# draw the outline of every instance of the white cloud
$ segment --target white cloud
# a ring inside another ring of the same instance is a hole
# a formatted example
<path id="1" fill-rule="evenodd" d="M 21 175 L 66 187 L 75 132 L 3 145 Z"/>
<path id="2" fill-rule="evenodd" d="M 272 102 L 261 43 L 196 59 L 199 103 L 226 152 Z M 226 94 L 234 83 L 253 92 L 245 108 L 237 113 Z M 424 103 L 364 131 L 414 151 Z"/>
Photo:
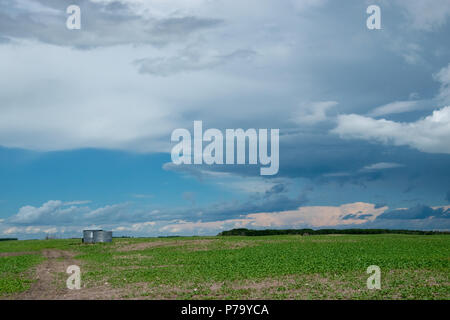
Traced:
<path id="1" fill-rule="evenodd" d="M 116 221 L 123 217 L 126 213 L 127 203 L 108 205 L 94 209 L 84 205 L 91 201 L 77 201 L 63 202 L 59 200 L 50 200 L 38 207 L 28 205 L 20 208 L 18 212 L 5 220 L 5 224 L 16 225 L 31 225 L 35 226 L 64 225 L 80 223 L 85 224 Z"/>
<path id="2" fill-rule="evenodd" d="M 81 148 L 94 148 L 128 150 L 142 152 L 166 152 L 170 150 L 170 134 L 175 128 L 186 127 L 193 124 L 183 120 L 183 114 L 191 112 L 200 112 L 205 122 L 213 114 L 223 114 L 219 119 L 229 119 L 241 106 L 229 106 L 226 111 L 218 102 L 207 102 L 216 97 L 221 97 L 242 92 L 260 92 L 266 85 L 262 81 L 251 81 L 238 75 L 225 75 L 219 72 L 211 74 L 196 73 L 191 76 L 184 76 L 169 78 L 142 77 L 130 63 L 137 56 L 148 55 L 153 49 L 138 47 L 109 48 L 93 51 L 75 51 L 71 49 L 31 43 L 23 43 L 21 47 L 3 46 L 0 51 L 0 67 L 9 77 L 0 77 L 0 146 L 44 151 L 65 150 Z M 33 62 L 36 56 L 42 57 L 39 64 Z M 11 64 L 14 59 L 17 63 Z"/>
<path id="3" fill-rule="evenodd" d="M 397 101 L 386 104 L 378 107 L 369 112 L 367 116 L 374 117 L 378 117 L 386 115 L 404 113 L 417 110 L 422 110 L 427 109 L 432 105 L 430 104 L 438 102 L 444 105 L 450 103 L 450 64 L 443 68 L 438 72 L 433 75 L 434 80 L 438 81 L 441 85 L 439 92 L 435 98 L 430 100 L 417 100 L 419 94 L 415 93 L 410 93 L 410 100 L 402 101 Z"/>
<path id="4" fill-rule="evenodd" d="M 9 227 L 11 228 L 7 228 L 2 231 L 3 236 L 4 235 L 8 235 L 15 234 L 21 232 L 21 229 L 17 227 Z"/>
<path id="5" fill-rule="evenodd" d="M 119 226 L 115 227 L 112 231 L 124 232 L 128 231 L 137 232 L 147 232 L 152 231 L 153 227 L 157 224 L 153 221 L 146 221 L 148 222 L 137 223 L 127 226 Z"/>
<path id="6" fill-rule="evenodd" d="M 64 205 L 78 205 L 87 204 L 93 202 L 90 200 L 75 200 L 77 201 L 72 201 L 64 202 Z"/>
<path id="7" fill-rule="evenodd" d="M 73 215 L 79 212 L 84 209 L 75 206 L 65 207 L 62 201 L 56 200 L 50 200 L 42 205 L 41 207 L 25 206 L 20 208 L 17 214 L 8 219 L 8 222 L 19 224 L 31 224 L 40 222 L 44 220 L 47 220 L 52 223 L 63 222 L 69 222 L 73 220 Z"/>
<path id="8" fill-rule="evenodd" d="M 450 105 L 441 109 L 433 111 L 432 115 L 418 121 L 409 123 L 402 123 L 381 119 L 377 120 L 369 117 L 354 114 L 337 116 L 337 127 L 331 131 L 346 139 L 360 139 L 398 146 L 406 145 L 424 152 L 433 153 L 450 153 Z"/>
<path id="9" fill-rule="evenodd" d="M 404 165 L 397 163 L 383 162 L 379 162 L 381 163 L 377 163 L 370 165 L 366 166 L 361 170 L 364 171 L 372 171 L 388 169 L 395 168 L 403 167 Z"/>
<path id="10" fill-rule="evenodd" d="M 301 107 L 294 115 L 293 119 L 296 123 L 305 125 L 312 125 L 322 121 L 325 121 L 327 118 L 326 112 L 330 109 L 339 104 L 335 101 L 322 101 L 320 102 L 314 102 L 310 104 Z"/>
<path id="11" fill-rule="evenodd" d="M 376 117 L 385 115 L 402 113 L 412 111 L 417 109 L 419 101 L 396 101 L 376 108 L 368 114 L 368 115 L 372 117 Z"/>

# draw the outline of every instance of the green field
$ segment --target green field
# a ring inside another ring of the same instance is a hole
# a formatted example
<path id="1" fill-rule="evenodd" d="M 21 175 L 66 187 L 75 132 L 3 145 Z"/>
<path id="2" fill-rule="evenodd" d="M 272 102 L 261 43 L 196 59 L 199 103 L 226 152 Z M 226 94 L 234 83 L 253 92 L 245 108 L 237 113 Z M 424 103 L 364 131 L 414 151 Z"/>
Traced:
<path id="1" fill-rule="evenodd" d="M 450 299 L 450 235 L 391 235 L 325 235 L 303 236 L 292 235 L 251 237 L 200 237 L 132 239 L 114 239 L 112 244 L 83 245 L 80 240 L 0 241 L 0 297 L 4 299 L 66 298 L 73 299 L 266 299 Z M 64 287 L 67 276 L 64 271 L 68 264 L 80 265 L 82 273 L 82 290 L 69 290 Z M 367 277 L 366 270 L 371 264 L 381 267 L 381 290 L 369 290 L 366 285 Z M 51 274 L 51 278 L 39 277 L 38 273 L 42 269 Z M 30 293 L 38 284 L 40 290 Z M 46 262 L 45 269 L 38 267 Z"/>

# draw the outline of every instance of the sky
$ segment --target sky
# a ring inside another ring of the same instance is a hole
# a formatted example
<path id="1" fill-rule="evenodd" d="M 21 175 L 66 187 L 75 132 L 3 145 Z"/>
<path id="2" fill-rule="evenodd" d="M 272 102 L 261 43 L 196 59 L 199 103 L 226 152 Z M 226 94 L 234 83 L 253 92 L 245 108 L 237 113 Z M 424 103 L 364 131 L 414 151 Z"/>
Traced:
<path id="1" fill-rule="evenodd" d="M 82 229 L 93 228 L 112 230 L 115 236 L 213 235 L 232 228 L 388 228 L 450 231 L 450 0 L 244 0 L 0 0 L 0 236 L 34 240 L 49 235 L 57 237 L 80 237 Z M 193 132 L 194 121 L 202 121 L 204 129 L 279 129 L 279 170 L 276 175 L 260 176 L 260 165 L 175 165 L 171 159 L 171 132 L 181 127 Z M 66 27 L 67 6 L 77 4 L 81 11 L 81 30 L 71 30 Z M 381 11 L 381 29 L 368 30 L 366 22 L 370 15 L 366 11 L 369 5 L 378 5 Z"/>

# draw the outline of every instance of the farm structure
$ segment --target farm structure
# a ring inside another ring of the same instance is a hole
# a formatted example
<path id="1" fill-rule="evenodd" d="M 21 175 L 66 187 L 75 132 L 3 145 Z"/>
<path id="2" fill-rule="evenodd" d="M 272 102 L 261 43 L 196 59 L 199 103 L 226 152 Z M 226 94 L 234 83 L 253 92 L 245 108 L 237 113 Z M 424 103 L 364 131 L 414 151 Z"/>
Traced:
<path id="1" fill-rule="evenodd" d="M 83 235 L 82 242 L 85 243 L 97 243 L 108 242 L 112 242 L 112 231 L 96 230 L 83 230 Z"/>

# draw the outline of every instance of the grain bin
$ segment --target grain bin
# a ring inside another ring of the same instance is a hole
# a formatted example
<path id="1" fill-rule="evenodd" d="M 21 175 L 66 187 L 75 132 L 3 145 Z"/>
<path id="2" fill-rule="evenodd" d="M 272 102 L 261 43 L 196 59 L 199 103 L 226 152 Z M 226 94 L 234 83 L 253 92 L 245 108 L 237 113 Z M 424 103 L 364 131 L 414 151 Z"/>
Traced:
<path id="1" fill-rule="evenodd" d="M 98 230 L 83 230 L 83 237 L 82 242 L 85 243 L 94 243 L 94 232 Z"/>
<path id="2" fill-rule="evenodd" d="M 112 242 L 112 231 L 107 231 L 99 230 L 98 232 L 94 232 L 94 243 L 105 242 Z"/>
<path id="3" fill-rule="evenodd" d="M 112 231 L 96 230 L 84 230 L 83 233 L 83 237 L 82 242 L 85 243 L 95 243 L 108 242 L 112 242 Z"/>

